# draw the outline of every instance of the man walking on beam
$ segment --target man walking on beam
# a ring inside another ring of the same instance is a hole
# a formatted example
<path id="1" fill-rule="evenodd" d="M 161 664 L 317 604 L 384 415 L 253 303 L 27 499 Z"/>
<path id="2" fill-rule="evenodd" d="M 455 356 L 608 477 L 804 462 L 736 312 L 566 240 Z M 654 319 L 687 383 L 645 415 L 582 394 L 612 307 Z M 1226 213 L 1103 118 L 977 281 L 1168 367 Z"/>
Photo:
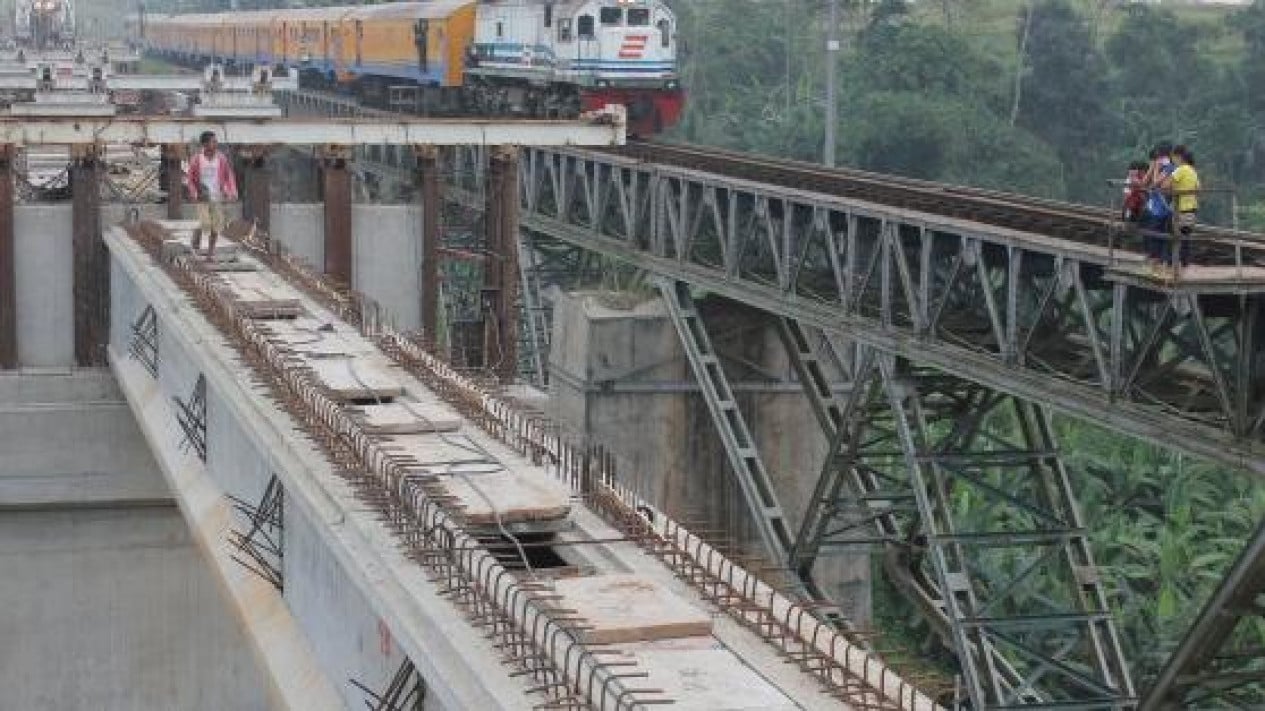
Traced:
<path id="1" fill-rule="evenodd" d="M 224 202 L 238 200 L 238 189 L 234 172 L 227 156 L 218 149 L 218 139 L 214 132 L 208 131 L 201 134 L 199 141 L 201 148 L 189 162 L 187 179 L 191 199 L 197 204 L 199 228 L 193 232 L 192 248 L 195 253 L 199 250 L 203 233 L 207 234 L 209 240 L 206 255 L 208 259 L 214 258 L 216 243 L 226 224 Z"/>

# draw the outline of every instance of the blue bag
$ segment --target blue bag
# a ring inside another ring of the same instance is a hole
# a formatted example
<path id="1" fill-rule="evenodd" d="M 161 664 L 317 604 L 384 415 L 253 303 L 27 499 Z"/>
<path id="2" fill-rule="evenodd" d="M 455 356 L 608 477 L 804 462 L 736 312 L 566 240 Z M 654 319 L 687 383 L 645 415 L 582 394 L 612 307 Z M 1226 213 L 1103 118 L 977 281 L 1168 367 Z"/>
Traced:
<path id="1" fill-rule="evenodd" d="M 1158 220 L 1166 220 L 1172 216 L 1172 208 L 1160 190 L 1151 190 L 1148 196 L 1146 204 L 1146 211 L 1149 217 Z"/>

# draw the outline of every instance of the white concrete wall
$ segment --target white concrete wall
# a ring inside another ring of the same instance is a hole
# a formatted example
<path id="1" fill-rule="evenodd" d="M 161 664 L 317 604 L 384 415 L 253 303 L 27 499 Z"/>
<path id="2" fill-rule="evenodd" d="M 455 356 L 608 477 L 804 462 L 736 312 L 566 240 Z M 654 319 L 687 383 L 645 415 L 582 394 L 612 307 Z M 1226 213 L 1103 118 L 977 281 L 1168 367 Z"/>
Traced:
<path id="1" fill-rule="evenodd" d="M 17 328 L 19 362 L 26 366 L 49 367 L 74 365 L 72 213 L 70 204 L 51 205 L 20 205 L 15 208 L 15 253 Z"/>
<path id="2" fill-rule="evenodd" d="M 422 257 L 421 236 L 422 207 L 415 205 L 381 205 L 355 204 L 352 213 L 353 257 L 353 286 L 379 302 L 391 315 L 398 328 L 415 331 L 420 325 L 420 278 Z M 324 268 L 324 207 L 320 204 L 273 204 L 271 216 L 272 236 L 288 249 L 318 269 Z"/>
<path id="3" fill-rule="evenodd" d="M 271 206 L 270 221 L 271 236 L 290 251 L 294 253 L 319 270 L 323 268 L 324 252 L 324 209 L 322 204 L 275 203 Z"/>
<path id="4" fill-rule="evenodd" d="M 372 610 L 367 600 L 346 573 L 342 565 L 322 541 L 307 513 L 296 507 L 287 507 L 285 513 L 286 555 L 284 561 L 284 578 L 301 582 L 286 587 L 285 599 L 293 615 L 307 632 L 309 641 L 322 666 L 335 682 L 349 709 L 363 707 L 365 694 L 351 683 L 352 678 L 371 689 L 385 689 L 391 678 L 404 660 L 404 655 L 389 628 Z"/>
<path id="5" fill-rule="evenodd" d="M 379 303 L 388 310 L 397 328 L 414 331 L 420 327 L 420 277 L 422 261 L 421 227 L 422 211 L 420 206 L 396 205 L 354 205 L 352 214 L 353 236 L 353 286 Z"/>

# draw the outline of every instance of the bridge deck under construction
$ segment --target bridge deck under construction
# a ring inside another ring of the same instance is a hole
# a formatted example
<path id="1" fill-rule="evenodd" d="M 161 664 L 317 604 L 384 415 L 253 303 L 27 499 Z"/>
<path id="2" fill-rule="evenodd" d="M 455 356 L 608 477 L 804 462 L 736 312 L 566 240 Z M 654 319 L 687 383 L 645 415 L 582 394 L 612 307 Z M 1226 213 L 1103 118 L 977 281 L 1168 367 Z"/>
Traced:
<path id="1" fill-rule="evenodd" d="M 406 693 L 404 679 L 415 675 L 444 708 L 640 708 L 669 703 L 681 709 L 935 708 L 933 701 L 800 604 L 623 489 L 601 461 L 379 322 L 372 310 L 296 262 L 248 238 L 220 245 L 213 260 L 189 254 L 187 224 L 147 222 L 109 229 L 105 238 L 111 254 L 111 364 L 203 551 L 228 589 L 278 693 L 291 707 L 333 708 L 363 697 Z M 380 645 L 370 661 L 352 652 L 374 624 Z M 321 565 L 326 556 L 339 560 L 341 573 Z"/>

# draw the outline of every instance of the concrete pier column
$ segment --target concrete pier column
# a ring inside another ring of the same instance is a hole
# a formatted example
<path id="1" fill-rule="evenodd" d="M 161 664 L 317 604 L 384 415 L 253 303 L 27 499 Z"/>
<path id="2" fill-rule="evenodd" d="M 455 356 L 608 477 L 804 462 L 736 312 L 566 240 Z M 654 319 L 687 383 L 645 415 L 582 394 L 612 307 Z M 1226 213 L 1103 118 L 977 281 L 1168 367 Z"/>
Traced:
<path id="1" fill-rule="evenodd" d="M 352 286 L 353 250 L 351 230 L 351 149 L 344 146 L 327 146 L 321 154 L 321 196 L 324 206 L 324 269 L 326 274 L 345 285 Z"/>
<path id="2" fill-rule="evenodd" d="M 238 151 L 244 168 L 242 196 L 243 218 L 256 223 L 260 231 L 266 234 L 270 233 L 270 219 L 272 199 L 271 192 L 271 168 L 267 149 L 259 146 L 249 146 Z"/>
<path id="3" fill-rule="evenodd" d="M 14 217 L 15 203 L 13 169 L 14 145 L 4 143 L 0 148 L 0 369 L 14 369 L 18 367 L 16 296 L 16 271 Z"/>
<path id="4" fill-rule="evenodd" d="M 72 147 L 70 178 L 73 201 L 73 251 L 74 271 L 73 294 L 74 305 L 75 361 L 81 367 L 106 366 L 105 347 L 107 337 L 109 306 L 109 266 L 107 250 L 102 239 L 101 222 L 101 178 L 104 166 L 101 156 L 102 147 L 94 145 L 77 145 Z"/>
<path id="5" fill-rule="evenodd" d="M 416 146 L 416 178 L 422 209 L 422 259 L 420 285 L 421 327 L 426 338 L 433 341 L 437 338 L 439 321 L 439 284 L 440 216 L 443 210 L 439 171 L 438 149 L 434 146 Z"/>
<path id="6" fill-rule="evenodd" d="M 167 218 L 173 220 L 182 219 L 183 211 L 183 179 L 182 162 L 186 155 L 186 146 L 179 144 L 163 144 L 161 152 L 162 187 L 167 194 Z"/>
<path id="7" fill-rule="evenodd" d="M 489 257 L 484 274 L 484 306 L 485 320 L 484 363 L 504 382 L 511 382 L 517 373 L 518 323 L 517 303 L 519 206 L 518 151 L 515 147 L 499 146 L 489 152 L 485 212 L 486 240 Z"/>

